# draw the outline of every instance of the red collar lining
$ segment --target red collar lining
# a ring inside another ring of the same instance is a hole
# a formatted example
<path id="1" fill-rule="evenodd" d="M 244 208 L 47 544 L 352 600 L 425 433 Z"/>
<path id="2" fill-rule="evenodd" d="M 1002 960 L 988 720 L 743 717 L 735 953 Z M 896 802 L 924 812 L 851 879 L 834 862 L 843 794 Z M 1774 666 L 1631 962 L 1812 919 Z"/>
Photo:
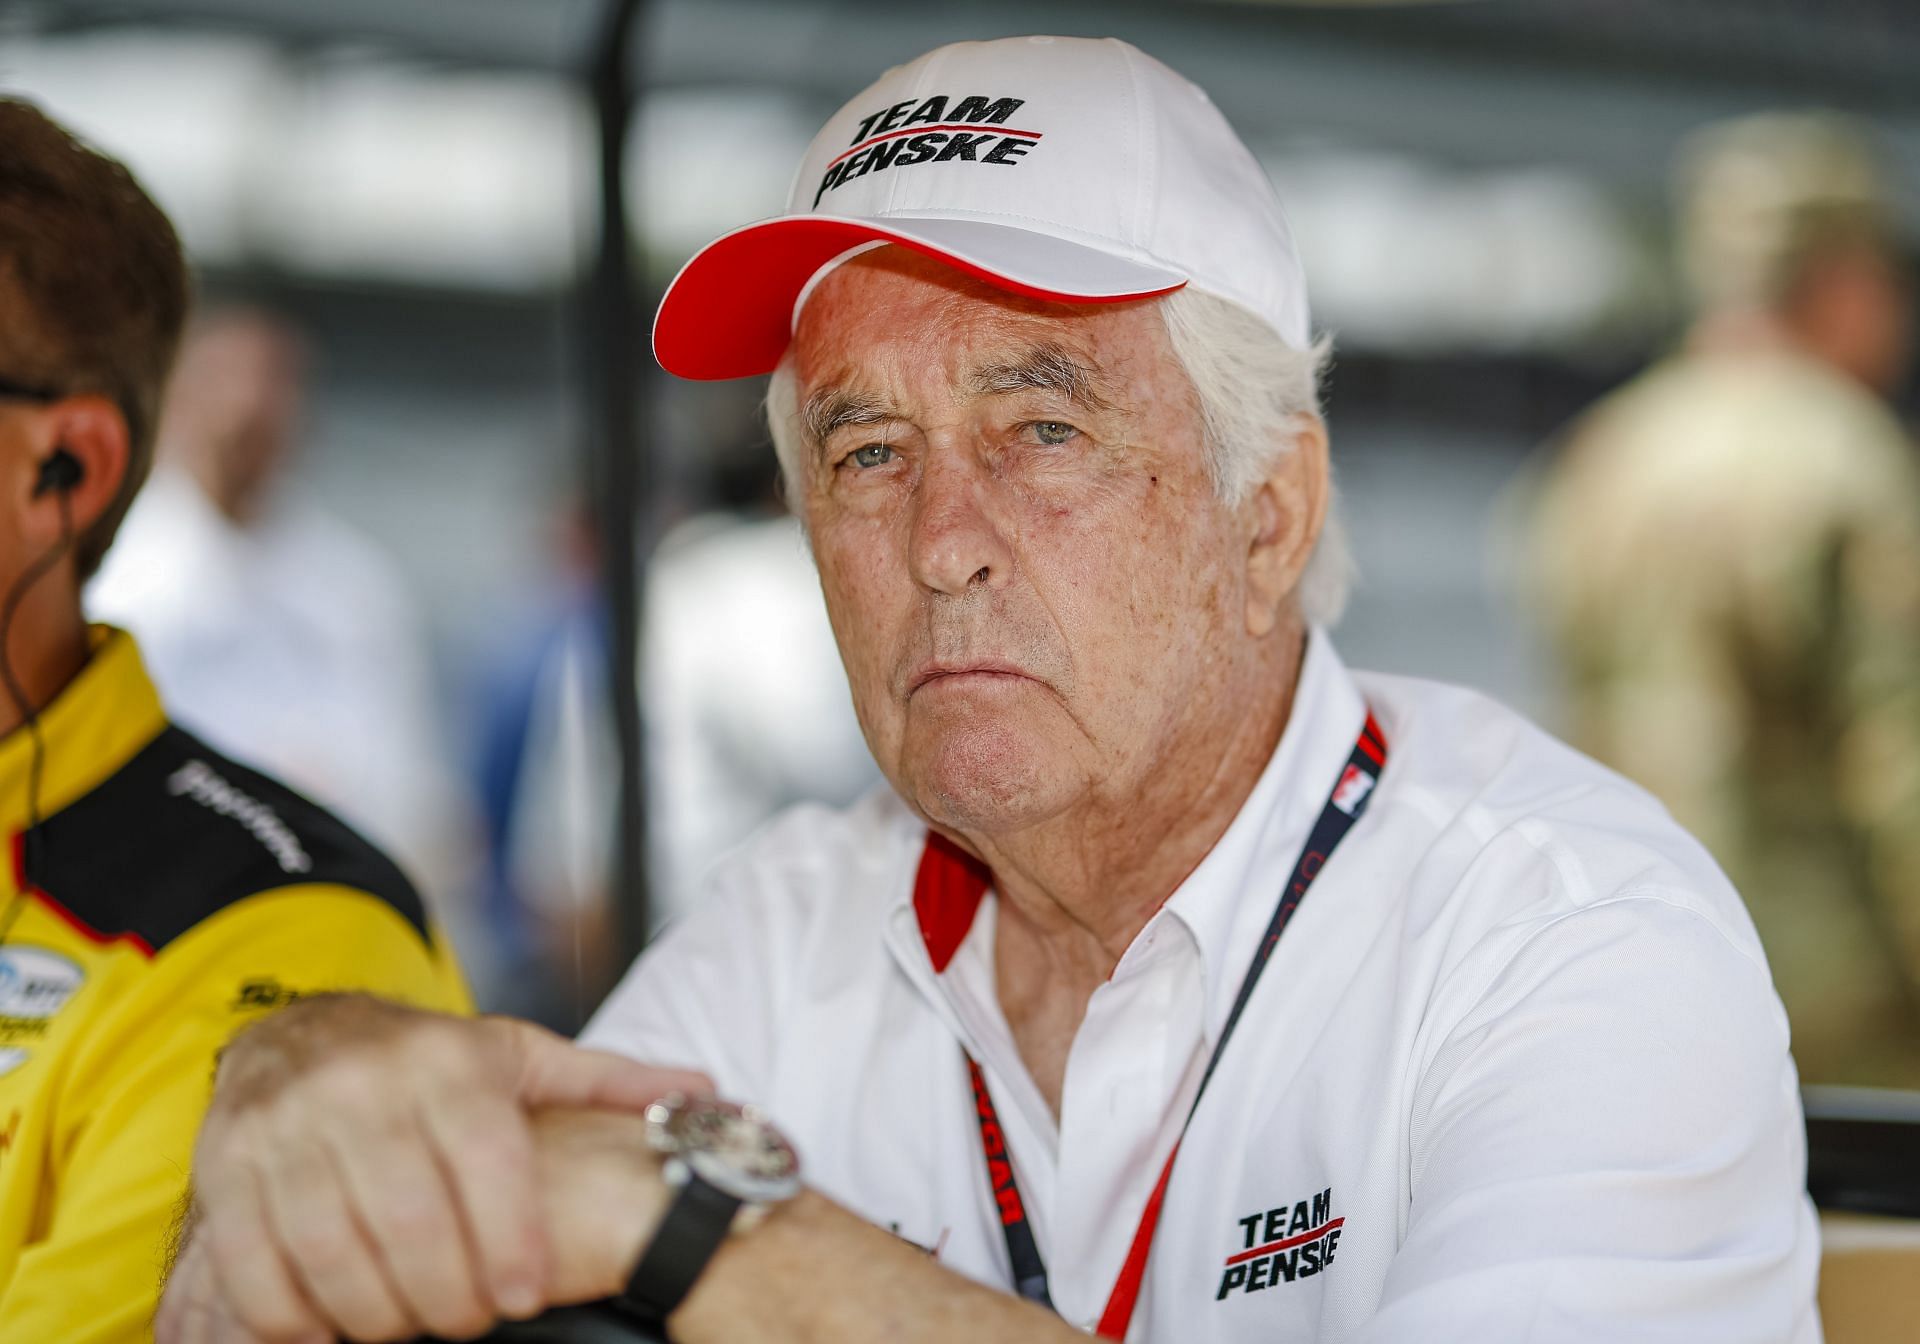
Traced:
<path id="1" fill-rule="evenodd" d="M 990 869 L 946 838 L 930 831 L 917 871 L 914 890 L 914 906 L 921 934 L 935 973 L 944 973 L 970 929 L 980 903 L 991 883 Z"/>

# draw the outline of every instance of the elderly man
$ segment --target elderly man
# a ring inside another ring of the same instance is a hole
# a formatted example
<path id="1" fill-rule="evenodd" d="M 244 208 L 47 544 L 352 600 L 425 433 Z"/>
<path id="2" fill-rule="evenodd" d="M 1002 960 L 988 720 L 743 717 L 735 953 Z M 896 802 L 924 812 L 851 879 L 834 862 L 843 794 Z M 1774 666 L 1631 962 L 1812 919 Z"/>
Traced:
<path id="1" fill-rule="evenodd" d="M 868 739 L 891 787 L 846 812 L 794 812 L 717 870 L 705 901 L 637 963 L 574 1051 L 495 1022 L 463 1023 L 347 997 L 304 1005 L 233 1047 L 196 1157 L 202 1219 L 170 1288 L 161 1339 L 398 1339 L 419 1328 L 466 1335 L 543 1305 L 613 1295 L 678 1341 L 1068 1341 L 1080 1330 L 1136 1340 L 1814 1340 L 1815 1243 L 1786 1025 L 1740 901 L 1703 852 L 1645 795 L 1470 692 L 1347 671 L 1316 621 L 1333 565 L 1327 460 L 1301 276 L 1273 189 L 1202 92 L 1124 43 L 1040 37 L 945 47 L 888 74 L 829 121 L 799 172 L 791 214 L 723 237 L 688 265 L 662 305 L 655 346 L 669 370 L 706 378 L 773 372 L 771 416 Z M 680 1084 L 654 1066 L 690 1067 L 758 1110 L 667 1096 L 636 1117 L 562 1110 L 632 1107 Z"/>

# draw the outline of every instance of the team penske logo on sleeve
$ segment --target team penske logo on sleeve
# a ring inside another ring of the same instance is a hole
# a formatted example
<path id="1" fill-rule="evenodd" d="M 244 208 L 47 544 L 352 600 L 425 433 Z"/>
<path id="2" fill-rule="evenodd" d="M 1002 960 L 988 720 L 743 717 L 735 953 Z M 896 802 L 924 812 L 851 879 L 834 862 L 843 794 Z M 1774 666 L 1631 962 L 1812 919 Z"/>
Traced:
<path id="1" fill-rule="evenodd" d="M 1042 138 L 1041 132 L 1004 125 L 1024 103 L 1024 99 L 978 94 L 958 96 L 937 94 L 918 100 L 909 100 L 871 113 L 861 120 L 849 147 L 829 163 L 814 197 L 815 209 L 828 191 L 866 174 L 932 162 L 968 162 L 1000 166 L 1012 166 Z"/>
<path id="2" fill-rule="evenodd" d="M 1237 1248 L 1226 1256 L 1215 1300 L 1225 1300 L 1230 1294 L 1259 1292 L 1315 1276 L 1333 1265 L 1345 1218 L 1334 1216 L 1331 1187 L 1308 1198 L 1237 1218 L 1234 1242 Z"/>

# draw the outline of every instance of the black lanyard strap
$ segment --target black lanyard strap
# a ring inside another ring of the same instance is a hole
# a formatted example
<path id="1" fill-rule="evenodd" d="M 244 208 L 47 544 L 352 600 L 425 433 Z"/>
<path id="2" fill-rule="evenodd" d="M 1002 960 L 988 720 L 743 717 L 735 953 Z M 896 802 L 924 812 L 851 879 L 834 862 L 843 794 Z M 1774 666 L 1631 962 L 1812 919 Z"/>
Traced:
<path id="1" fill-rule="evenodd" d="M 1387 745 L 1376 721 L 1370 713 L 1294 866 L 1224 1024 L 1180 1132 L 1148 1202 L 1097 1332 L 1109 1339 L 1124 1339 L 1143 1280 L 1145 1267 L 1171 1171 L 1188 1127 L 1286 927 L 1337 847 L 1365 811 L 1386 761 Z M 1035 1240 L 1006 1139 L 979 1063 L 966 1053 L 988 1178 L 999 1214 L 1016 1287 L 1022 1297 L 1051 1308 L 1047 1270 Z"/>

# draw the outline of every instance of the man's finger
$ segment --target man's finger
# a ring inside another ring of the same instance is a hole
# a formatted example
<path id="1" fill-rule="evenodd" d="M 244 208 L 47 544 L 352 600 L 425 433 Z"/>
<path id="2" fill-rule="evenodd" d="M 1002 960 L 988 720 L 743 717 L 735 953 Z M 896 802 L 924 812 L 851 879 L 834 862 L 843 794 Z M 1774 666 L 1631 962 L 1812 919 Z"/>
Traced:
<path id="1" fill-rule="evenodd" d="M 273 1237 L 294 1264 L 301 1283 L 312 1303 L 339 1332 L 364 1341 L 410 1339 L 421 1331 L 387 1278 L 377 1245 L 349 1203 L 352 1197 L 326 1148 L 310 1140 L 293 1140 L 261 1178 Z"/>
<path id="2" fill-rule="evenodd" d="M 669 1093 L 709 1094 L 715 1090 L 711 1078 L 690 1070 L 656 1068 L 610 1052 L 584 1048 L 532 1023 L 497 1018 L 513 1054 L 518 1082 L 516 1093 L 522 1104 L 530 1109 L 557 1107 L 638 1111 Z"/>
<path id="3" fill-rule="evenodd" d="M 497 1314 L 514 1320 L 530 1317 L 547 1303 L 547 1249 L 533 1140 L 527 1113 L 509 1100 L 482 1093 L 465 1105 L 422 1108 L 422 1125 L 439 1158 L 442 1175 L 458 1196 L 476 1270 Z"/>
<path id="4" fill-rule="evenodd" d="M 154 1320 L 154 1344 L 257 1344 L 257 1337 L 229 1315 L 215 1283 L 211 1258 L 203 1242 L 197 1239 L 190 1242 L 168 1275 L 166 1287 Z M 324 1344 L 329 1337 L 324 1332 L 313 1337 L 312 1344 Z"/>
<path id="5" fill-rule="evenodd" d="M 426 1332 L 449 1338 L 466 1338 L 484 1332 L 497 1318 L 479 1280 L 480 1267 L 470 1263 L 469 1241 L 456 1191 L 449 1183 L 429 1137 L 417 1121 L 402 1132 L 363 1132 L 330 1152 L 347 1197 L 381 1260 L 387 1281 L 393 1284 L 416 1333 Z"/>
<path id="6" fill-rule="evenodd" d="M 329 1344 L 334 1335 L 305 1295 L 270 1230 L 265 1202 L 251 1167 L 238 1161 L 220 1166 L 220 1173 L 202 1191 L 206 1211 L 194 1232 L 195 1243 L 205 1247 L 206 1280 L 224 1308 L 201 1316 L 200 1324 L 210 1330 L 222 1316 L 237 1322 L 265 1344 Z M 204 1166 L 196 1160 L 196 1173 Z"/>

